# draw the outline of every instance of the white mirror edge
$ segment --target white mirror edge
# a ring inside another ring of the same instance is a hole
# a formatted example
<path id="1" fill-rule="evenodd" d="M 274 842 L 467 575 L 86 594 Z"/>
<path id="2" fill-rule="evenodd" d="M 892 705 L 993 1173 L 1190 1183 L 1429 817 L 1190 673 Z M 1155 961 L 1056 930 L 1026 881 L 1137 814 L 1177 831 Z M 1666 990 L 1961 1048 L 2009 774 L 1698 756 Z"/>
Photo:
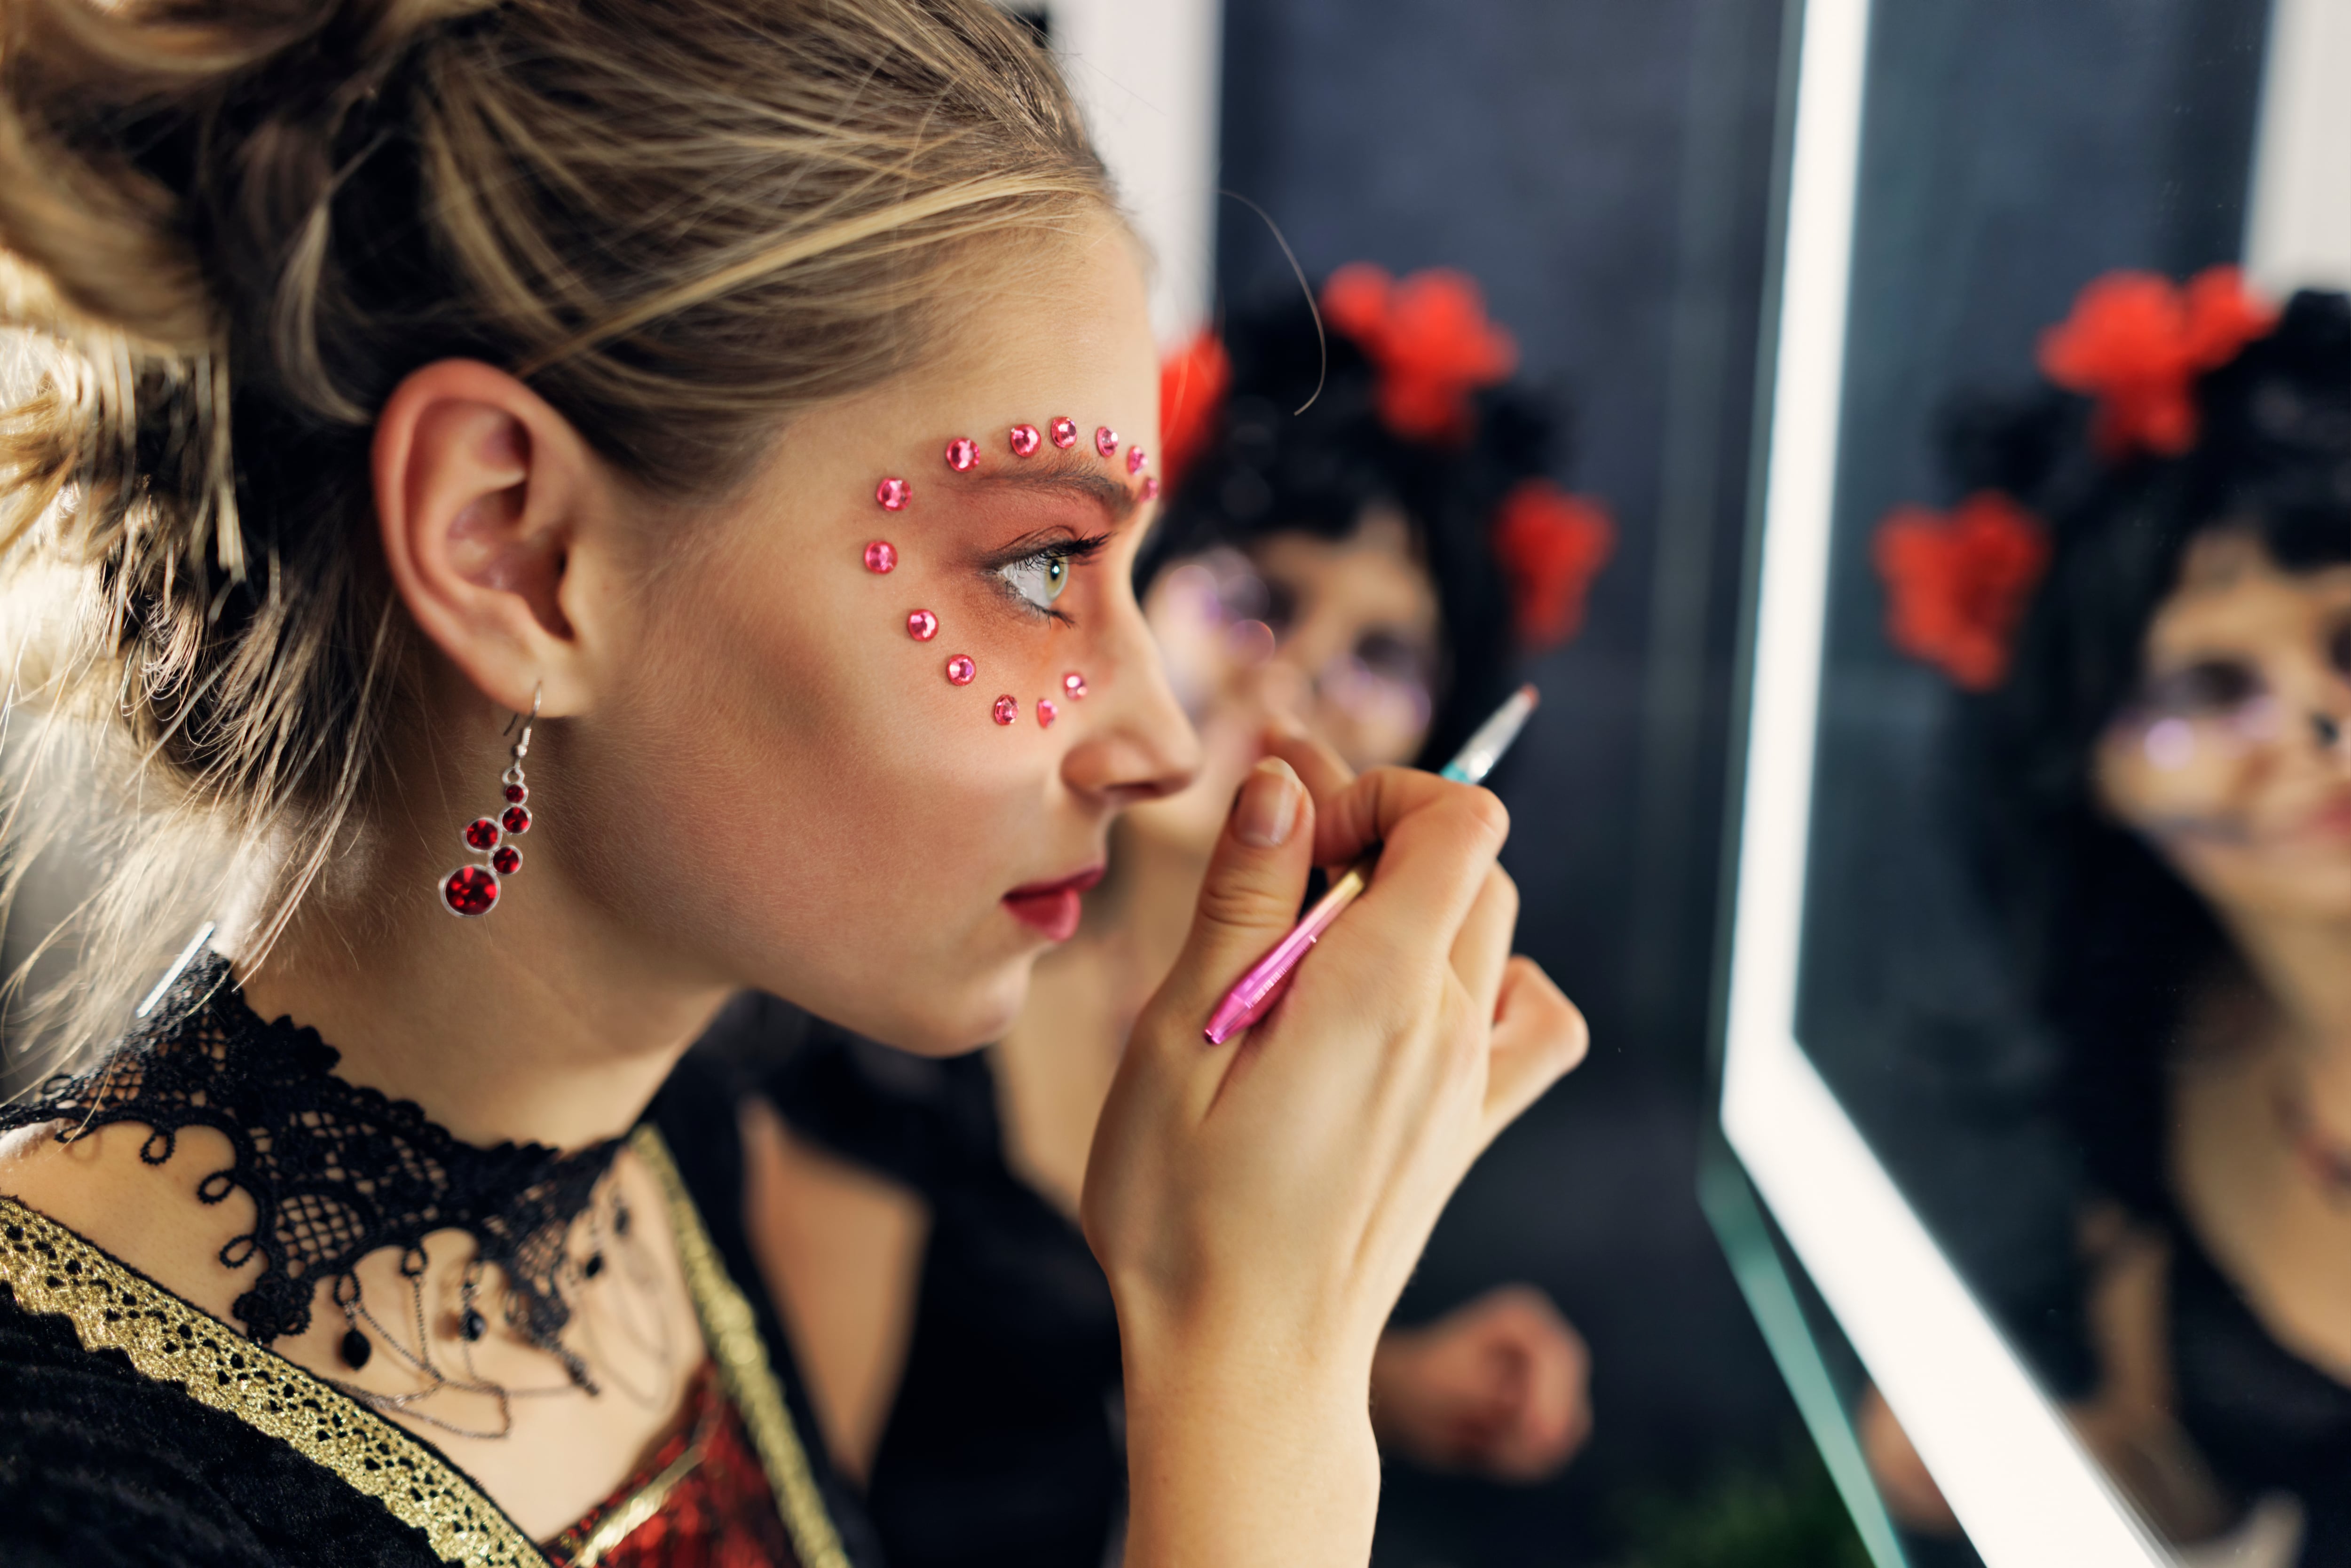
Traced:
<path id="1" fill-rule="evenodd" d="M 1725 1134 L 1788 1240 L 1990 1568 L 2162 1567 L 2171 1560 L 2119 1497 L 1944 1257 L 1795 1040 L 1794 1025 L 1817 697 L 1825 614 L 1851 257 L 1870 16 L 1869 0 L 1807 0 L 1802 28 L 1770 433 L 1724 1054 L 1722 1118 Z"/>

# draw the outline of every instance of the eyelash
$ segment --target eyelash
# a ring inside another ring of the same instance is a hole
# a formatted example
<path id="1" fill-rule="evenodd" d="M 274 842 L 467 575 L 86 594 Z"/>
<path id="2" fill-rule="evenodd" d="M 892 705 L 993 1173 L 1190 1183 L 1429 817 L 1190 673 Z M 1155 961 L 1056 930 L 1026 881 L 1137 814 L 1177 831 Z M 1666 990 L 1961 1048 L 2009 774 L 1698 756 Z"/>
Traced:
<path id="1" fill-rule="evenodd" d="M 1066 625 L 1074 623 L 1069 614 L 1050 605 L 1040 605 L 1019 591 L 1007 575 L 1019 567 L 1049 564 L 1058 560 L 1073 567 L 1092 559 L 1110 540 L 1108 533 L 1080 538 L 1061 539 L 1040 547 L 1015 547 L 1015 553 L 999 557 L 987 568 L 997 578 L 1006 596 L 1023 610 Z"/>

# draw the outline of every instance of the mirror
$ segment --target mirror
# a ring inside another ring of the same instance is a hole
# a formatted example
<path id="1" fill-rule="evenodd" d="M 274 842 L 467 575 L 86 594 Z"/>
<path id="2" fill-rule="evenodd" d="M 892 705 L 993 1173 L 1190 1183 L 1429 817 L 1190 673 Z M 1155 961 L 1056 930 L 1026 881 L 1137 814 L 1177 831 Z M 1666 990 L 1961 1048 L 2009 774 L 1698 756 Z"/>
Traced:
<path id="1" fill-rule="evenodd" d="M 1990 1563 L 2325 1563 L 2351 1552 L 2351 150 L 2336 83 L 2351 69 L 2351 10 L 2327 0 L 2156 0 L 2053 7 L 2007 0 L 1813 0 L 1806 9 L 1791 152 L 1768 474 L 1761 492 L 1750 716 L 1723 1055 L 1724 1133 L 1866 1374 L 1846 1413 L 1874 1482 L 1920 1562 L 1963 1535 Z"/>

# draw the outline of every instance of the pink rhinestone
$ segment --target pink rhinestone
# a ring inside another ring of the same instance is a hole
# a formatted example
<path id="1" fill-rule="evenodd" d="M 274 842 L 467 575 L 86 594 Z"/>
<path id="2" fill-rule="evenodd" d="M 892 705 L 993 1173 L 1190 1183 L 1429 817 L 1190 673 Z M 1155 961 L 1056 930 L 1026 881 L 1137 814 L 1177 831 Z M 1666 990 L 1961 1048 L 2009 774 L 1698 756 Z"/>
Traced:
<path id="1" fill-rule="evenodd" d="M 505 785 L 503 792 L 504 799 L 510 804 L 522 804 L 528 800 L 529 792 L 527 784 L 517 781 Z"/>
<path id="2" fill-rule="evenodd" d="M 951 685 L 960 686 L 968 685 L 976 678 L 977 669 L 975 662 L 967 655 L 958 654 L 949 658 L 945 664 L 946 676 Z"/>
<path id="3" fill-rule="evenodd" d="M 1148 460 L 1146 452 L 1139 446 L 1130 446 L 1127 453 L 1125 463 L 1127 470 L 1131 475 L 1139 472 Z"/>
<path id="4" fill-rule="evenodd" d="M 1050 422 L 1050 438 L 1056 448 L 1066 449 L 1075 446 L 1078 437 L 1078 427 L 1075 422 L 1066 416 L 1060 416 Z"/>
<path id="5" fill-rule="evenodd" d="M 467 865 L 452 872 L 444 880 L 440 891 L 445 908 L 461 916 L 476 916 L 486 914 L 498 899 L 501 891 L 496 877 L 489 871 L 478 866 Z"/>
<path id="6" fill-rule="evenodd" d="M 951 441 L 945 449 L 947 465 L 956 472 L 967 472 L 977 466 L 979 459 L 979 449 L 977 443 L 967 437 L 958 437 Z"/>
<path id="7" fill-rule="evenodd" d="M 530 830 L 533 819 L 528 808 L 523 805 L 515 805 L 507 808 L 501 815 L 500 821 L 506 831 L 510 834 L 523 834 Z"/>
<path id="8" fill-rule="evenodd" d="M 491 863 L 496 872 L 502 876 L 513 874 L 520 869 L 523 860 L 521 852 L 511 844 L 499 847 L 491 856 Z"/>
<path id="9" fill-rule="evenodd" d="M 907 630 L 910 636 L 916 641 L 927 642 L 935 636 L 938 629 L 938 622 L 934 612 L 919 609 L 908 614 Z"/>
<path id="10" fill-rule="evenodd" d="M 1040 698 L 1036 706 L 1037 717 L 1040 727 L 1050 727 L 1058 716 L 1058 706 L 1050 698 Z"/>
<path id="11" fill-rule="evenodd" d="M 463 837 L 467 847 L 477 852 L 486 852 L 496 847 L 501 836 L 498 822 L 487 818 L 481 818 L 468 824 L 464 831 Z"/>
<path id="12" fill-rule="evenodd" d="M 880 574 L 885 574 L 893 570 L 897 563 L 897 552 L 893 545 L 884 540 L 874 540 L 866 546 L 863 552 L 863 562 L 868 570 Z"/>
<path id="13" fill-rule="evenodd" d="M 1016 721 L 1019 712 L 1018 701 L 1008 694 L 1000 695 L 996 700 L 992 708 L 992 716 L 999 726 L 1009 726 Z"/>
<path id="14" fill-rule="evenodd" d="M 1066 695 L 1072 699 L 1083 699 L 1088 694 L 1089 688 L 1086 679 L 1081 673 L 1072 671 L 1065 674 L 1062 678 L 1061 685 Z"/>
<path id="15" fill-rule="evenodd" d="M 876 499 L 883 508 L 893 512 L 904 509 L 911 498 L 911 485 L 902 478 L 889 477 L 882 480 L 875 490 Z"/>
<path id="16" fill-rule="evenodd" d="M 1008 445 L 1015 455 L 1024 458 L 1033 455 L 1039 449 L 1040 439 L 1040 433 L 1034 425 L 1024 423 L 1012 427 L 1008 434 Z"/>
<path id="17" fill-rule="evenodd" d="M 1155 476 L 1146 476 L 1143 481 L 1141 488 L 1142 497 L 1146 501 L 1157 499 L 1161 492 L 1161 483 Z"/>
<path id="18" fill-rule="evenodd" d="M 1094 432 L 1093 443 L 1098 455 L 1105 458 L 1114 456 L 1119 442 L 1117 432 L 1107 426 L 1101 426 Z"/>

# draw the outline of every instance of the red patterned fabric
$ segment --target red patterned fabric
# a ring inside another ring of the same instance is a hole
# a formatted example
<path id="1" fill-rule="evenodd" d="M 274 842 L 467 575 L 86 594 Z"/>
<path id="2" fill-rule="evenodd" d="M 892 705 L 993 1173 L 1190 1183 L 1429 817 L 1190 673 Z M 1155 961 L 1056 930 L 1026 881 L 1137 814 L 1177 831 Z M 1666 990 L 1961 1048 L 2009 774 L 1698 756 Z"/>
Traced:
<path id="1" fill-rule="evenodd" d="M 1600 502 L 1566 492 L 1551 481 L 1531 478 L 1512 489 L 1499 507 L 1492 531 L 1492 547 L 1507 575 L 1512 597 L 1516 634 L 1523 646 L 1537 652 L 1563 643 L 1580 629 L 1589 586 L 1613 553 L 1617 537 L 1613 521 Z"/>
<path id="2" fill-rule="evenodd" d="M 673 1486 L 657 1511 L 598 1558 L 598 1568 L 797 1568 L 797 1561 L 765 1474 L 738 1415 L 716 1383 L 715 1369 L 706 1363 L 690 1388 L 678 1428 L 622 1487 L 547 1547 L 553 1568 L 571 1568 L 599 1527 L 675 1463 L 700 1438 L 702 1459 Z"/>
<path id="3" fill-rule="evenodd" d="M 2176 456 L 2194 445 L 2199 422 L 2191 390 L 2195 377 L 2230 362 L 2249 340 L 2266 335 L 2278 319 L 2275 308 L 2246 292 L 2239 268 L 2221 265 L 2198 274 L 2184 288 L 2154 273 L 2110 271 L 2082 289 L 2067 319 L 2043 332 L 2039 344 L 2039 366 L 2053 383 L 2097 400 L 2093 436 L 2101 455 L 2115 461 L 2140 452 Z"/>
<path id="4" fill-rule="evenodd" d="M 1488 319 L 1481 293 L 1473 278 L 1457 270 L 1433 267 L 1398 280 L 1372 263 L 1353 263 L 1337 269 L 1325 283 L 1320 303 L 1327 323 L 1359 345 L 1380 375 L 1374 397 L 1381 420 L 1400 438 L 1449 444 L 1465 443 L 1473 432 L 1470 392 L 1506 380 L 1517 365 L 1517 346 L 1509 334 Z"/>
<path id="5" fill-rule="evenodd" d="M 1970 497 L 1947 516 L 1916 505 L 1897 507 L 1879 525 L 1874 543 L 1873 559 L 1889 592 L 1887 637 L 1903 652 L 1939 667 L 1965 690 L 1984 691 L 1997 686 L 2008 672 L 2011 638 L 2049 559 L 2050 545 L 2043 527 L 2007 495 L 1987 490 Z"/>
<path id="6" fill-rule="evenodd" d="M 1165 483 L 1172 488 L 1192 463 L 1213 441 L 1216 419 L 1231 384 L 1232 366 L 1224 344 L 1213 330 L 1206 329 L 1162 361 L 1160 390 L 1161 423 L 1159 468 Z"/>

